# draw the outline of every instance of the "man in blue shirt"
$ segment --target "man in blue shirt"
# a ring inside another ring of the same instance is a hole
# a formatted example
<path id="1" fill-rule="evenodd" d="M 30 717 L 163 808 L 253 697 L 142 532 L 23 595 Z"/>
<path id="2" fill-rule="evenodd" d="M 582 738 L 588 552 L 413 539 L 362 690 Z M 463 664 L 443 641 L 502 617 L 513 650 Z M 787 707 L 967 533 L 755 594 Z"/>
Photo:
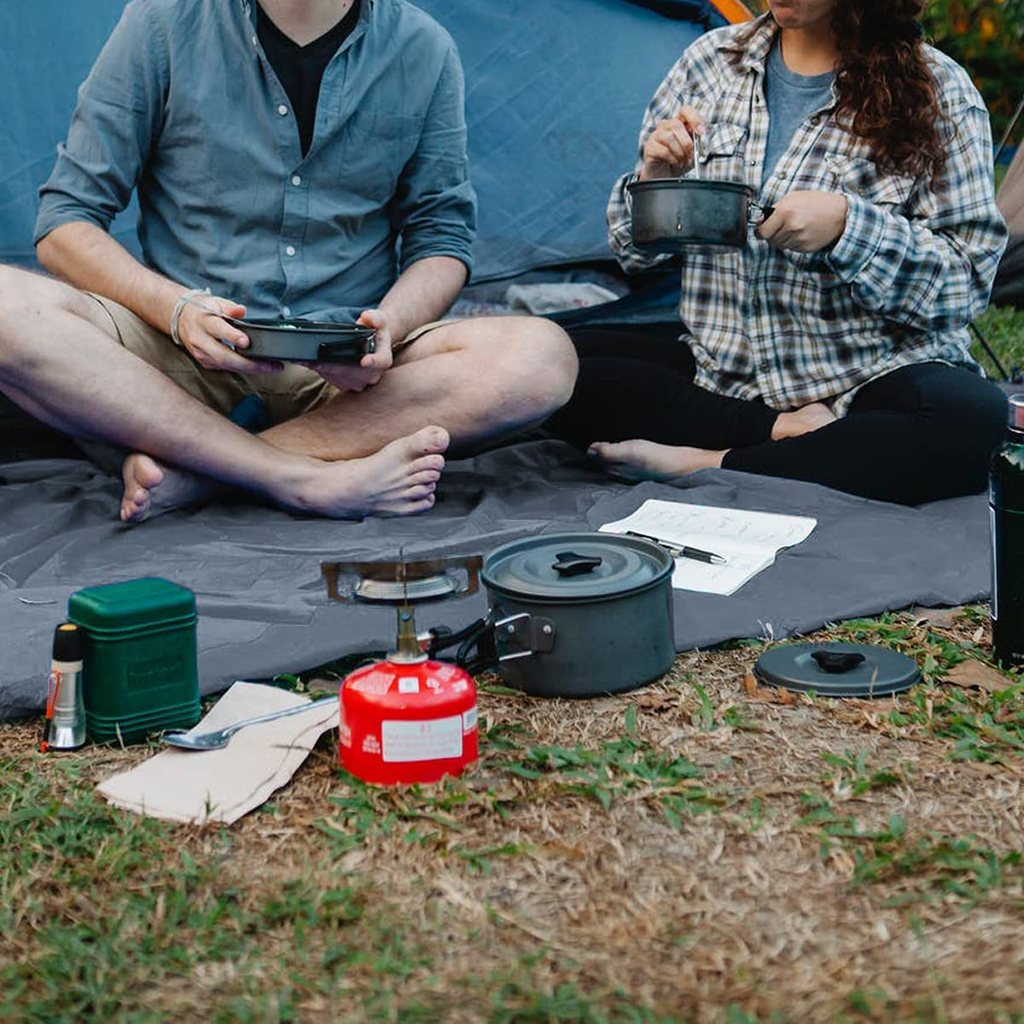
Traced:
<path id="1" fill-rule="evenodd" d="M 430 507 L 448 443 L 465 444 L 541 420 L 570 397 L 577 367 L 570 343 L 558 326 L 528 317 L 433 325 L 449 307 L 469 275 L 476 202 L 468 179 L 461 67 L 451 38 L 420 9 L 396 0 L 132 0 L 82 88 L 69 133 L 42 193 L 36 232 L 39 262 L 65 282 L 0 267 L 0 389 L 33 414 L 68 434 L 128 447 L 121 518 L 130 521 L 201 499 L 223 484 L 248 488 L 281 505 L 337 517 L 420 512 Z M 264 363 L 245 358 L 248 337 L 221 316 L 358 320 L 376 329 L 376 351 L 355 367 Z M 139 190 L 141 263 L 107 234 L 112 217 L 127 205 L 133 189 Z M 272 425 L 257 437 L 238 427 L 226 416 L 251 392 L 262 398 Z"/>

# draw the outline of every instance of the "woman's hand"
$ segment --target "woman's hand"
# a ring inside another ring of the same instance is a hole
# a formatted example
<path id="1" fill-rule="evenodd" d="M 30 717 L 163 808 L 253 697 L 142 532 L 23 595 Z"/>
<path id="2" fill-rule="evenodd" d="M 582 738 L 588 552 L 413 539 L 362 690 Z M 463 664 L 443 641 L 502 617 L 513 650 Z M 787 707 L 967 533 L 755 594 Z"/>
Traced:
<path id="1" fill-rule="evenodd" d="M 238 319 L 245 318 L 246 307 L 231 300 L 216 296 L 200 295 L 184 304 L 178 319 L 178 337 L 181 344 L 199 365 L 205 369 L 222 370 L 244 373 L 274 373 L 283 369 L 283 364 L 271 361 L 258 361 L 246 358 L 242 353 L 250 344 L 246 334 L 226 321 L 220 314 Z"/>
<path id="2" fill-rule="evenodd" d="M 365 310 L 358 318 L 358 323 L 376 328 L 375 351 L 362 357 L 358 366 L 326 362 L 311 362 L 302 364 L 314 370 L 328 382 L 342 391 L 361 391 L 378 383 L 393 363 L 392 337 L 388 316 L 382 309 Z"/>
<path id="3" fill-rule="evenodd" d="M 771 216 L 760 222 L 756 230 L 759 236 L 778 248 L 802 252 L 816 252 L 829 248 L 841 237 L 846 226 L 847 200 L 843 194 L 822 191 L 798 190 L 789 193 L 778 202 Z"/>
<path id="4" fill-rule="evenodd" d="M 694 166 L 694 153 L 693 136 L 705 132 L 705 118 L 691 106 L 683 106 L 673 119 L 659 121 L 644 145 L 642 169 L 638 178 L 642 180 L 680 176 Z"/>

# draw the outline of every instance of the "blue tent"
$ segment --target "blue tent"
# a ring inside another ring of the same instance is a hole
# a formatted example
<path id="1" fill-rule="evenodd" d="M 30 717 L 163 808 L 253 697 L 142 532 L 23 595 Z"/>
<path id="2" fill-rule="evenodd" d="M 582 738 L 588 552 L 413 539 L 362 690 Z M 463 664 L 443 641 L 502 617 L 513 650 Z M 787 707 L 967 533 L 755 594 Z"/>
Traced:
<path id="1" fill-rule="evenodd" d="M 609 259 L 603 214 L 611 183 L 634 162 L 637 133 L 643 110 L 661 78 L 681 52 L 705 29 L 725 22 L 708 0 L 481 0 L 422 0 L 418 3 L 449 30 L 457 42 L 466 72 L 472 173 L 480 201 L 480 230 L 476 253 L 478 282 L 505 278 L 535 268 Z M 0 127 L 0 261 L 33 265 L 32 233 L 39 186 L 52 169 L 56 145 L 67 129 L 78 86 L 121 13 L 125 0 L 92 0 L 78 4 L 57 0 L 0 4 L 0 37 L 7 42 L 5 60 L 0 63 L 0 87 L 9 100 Z M 114 236 L 134 251 L 134 203 L 113 225 Z"/>

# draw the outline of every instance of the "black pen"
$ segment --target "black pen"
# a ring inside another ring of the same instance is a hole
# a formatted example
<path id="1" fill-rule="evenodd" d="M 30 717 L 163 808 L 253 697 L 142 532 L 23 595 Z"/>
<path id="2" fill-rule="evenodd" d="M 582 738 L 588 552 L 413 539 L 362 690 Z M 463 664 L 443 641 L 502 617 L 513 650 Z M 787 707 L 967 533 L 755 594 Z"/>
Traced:
<path id="1" fill-rule="evenodd" d="M 659 538 L 634 531 L 626 531 L 627 535 L 642 538 L 656 543 L 675 558 L 687 558 L 711 564 L 726 564 L 728 559 L 715 553 L 685 545 L 678 546 Z"/>

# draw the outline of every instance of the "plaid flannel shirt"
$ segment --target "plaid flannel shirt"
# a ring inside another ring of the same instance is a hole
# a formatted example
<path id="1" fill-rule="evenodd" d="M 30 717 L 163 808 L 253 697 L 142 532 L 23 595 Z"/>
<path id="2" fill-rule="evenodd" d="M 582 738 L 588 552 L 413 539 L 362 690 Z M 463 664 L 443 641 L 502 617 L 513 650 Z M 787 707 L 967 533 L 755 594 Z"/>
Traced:
<path id="1" fill-rule="evenodd" d="M 835 100 L 805 120 L 761 188 L 769 119 L 763 89 L 766 60 L 776 28 L 767 15 L 742 50 L 735 38 L 751 26 L 730 26 L 707 33 L 686 50 L 657 91 L 641 125 L 637 170 L 615 182 L 608 209 L 609 241 L 626 272 L 647 268 L 669 257 L 644 253 L 632 245 L 630 200 L 624 186 L 639 174 L 644 146 L 659 120 L 673 117 L 686 102 L 708 118 L 700 176 L 747 183 L 760 204 L 776 204 L 791 189 L 842 192 L 849 201 L 845 230 L 827 252 L 803 253 L 777 249 L 750 232 L 745 250 L 715 255 L 688 251 L 683 258 L 680 316 L 698 365 L 696 382 L 709 390 L 787 410 L 816 401 L 830 401 L 836 414 L 844 415 L 858 386 L 904 365 L 932 360 L 979 370 L 969 353 L 968 325 L 984 311 L 1008 232 L 994 200 L 991 134 L 985 106 L 965 71 L 934 48 L 925 48 L 936 83 L 949 155 L 944 177 L 934 192 L 925 178 L 879 174 L 868 145 L 839 126 L 832 116 Z"/>

